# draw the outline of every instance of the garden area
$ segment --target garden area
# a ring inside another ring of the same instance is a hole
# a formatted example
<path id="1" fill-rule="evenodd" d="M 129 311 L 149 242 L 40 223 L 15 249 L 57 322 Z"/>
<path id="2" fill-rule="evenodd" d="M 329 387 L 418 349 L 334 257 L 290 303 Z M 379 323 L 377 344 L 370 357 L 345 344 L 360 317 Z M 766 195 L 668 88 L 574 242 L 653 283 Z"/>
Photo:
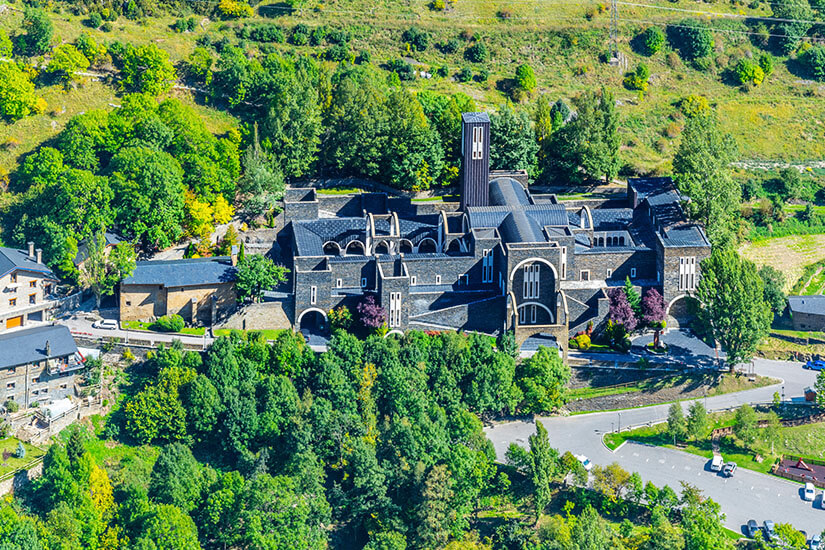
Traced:
<path id="1" fill-rule="evenodd" d="M 0 454 L 2 457 L 2 462 L 0 462 L 0 480 L 6 479 L 10 475 L 24 467 L 29 465 L 44 456 L 45 452 L 44 450 L 12 437 L 8 438 L 0 439 Z M 24 451 L 21 453 L 19 449 L 21 445 Z"/>
<path id="2" fill-rule="evenodd" d="M 204 327 L 186 327 L 182 318 L 176 315 L 162 317 L 154 322 L 130 321 L 121 321 L 120 325 L 123 330 L 148 331 L 151 332 L 169 332 L 188 335 L 203 336 L 206 330 Z"/>
<path id="3" fill-rule="evenodd" d="M 726 461 L 734 461 L 741 467 L 762 473 L 769 473 L 774 463 L 783 455 L 789 455 L 820 459 L 825 458 L 825 422 L 789 427 L 782 426 L 781 421 L 803 417 L 817 411 L 808 407 L 779 405 L 766 409 L 755 410 L 747 405 L 735 411 L 708 414 L 692 405 L 688 414 L 680 419 L 673 405 L 671 409 L 668 422 L 618 433 L 605 434 L 604 443 L 613 451 L 626 441 L 631 441 L 679 450 L 710 459 L 713 455 L 713 443 L 709 435 L 714 429 L 732 427 L 732 434 L 720 437 L 717 448 Z"/>

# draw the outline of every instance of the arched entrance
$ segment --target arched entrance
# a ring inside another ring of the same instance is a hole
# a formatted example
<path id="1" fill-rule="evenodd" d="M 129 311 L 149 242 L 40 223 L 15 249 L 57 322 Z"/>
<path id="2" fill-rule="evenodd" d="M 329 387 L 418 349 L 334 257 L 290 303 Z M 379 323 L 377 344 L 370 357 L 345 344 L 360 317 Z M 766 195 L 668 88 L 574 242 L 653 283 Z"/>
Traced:
<path id="1" fill-rule="evenodd" d="M 542 332 L 538 332 L 531 335 L 524 340 L 520 347 L 520 352 L 529 355 L 538 351 L 539 347 L 543 347 L 556 349 L 561 356 L 564 353 L 559 345 L 557 338 L 551 334 Z"/>
<path id="2" fill-rule="evenodd" d="M 391 247 L 388 242 L 384 241 L 380 241 L 375 245 L 374 250 L 374 254 L 379 255 L 385 255 L 390 254 Z"/>
<path id="3" fill-rule="evenodd" d="M 297 323 L 299 330 L 309 344 L 313 341 L 313 337 L 319 337 L 326 333 L 328 326 L 326 313 L 322 310 L 318 308 L 310 308 L 305 310 L 299 315 Z"/>
<path id="4" fill-rule="evenodd" d="M 696 309 L 696 299 L 687 295 L 680 295 L 670 301 L 667 307 L 667 313 L 666 317 L 667 323 L 666 330 L 685 328 L 689 328 L 690 322 L 695 318 Z"/>
<path id="5" fill-rule="evenodd" d="M 460 239 L 456 239 L 451 241 L 447 249 L 447 254 L 457 255 L 461 253 L 461 244 Z"/>
<path id="6" fill-rule="evenodd" d="M 419 243 L 418 248 L 418 253 L 433 253 L 437 252 L 437 245 L 434 239 L 430 238 L 425 238 Z"/>
<path id="7" fill-rule="evenodd" d="M 341 254 L 341 250 L 340 246 L 337 242 L 333 241 L 329 241 L 323 245 L 323 251 L 325 255 L 332 255 L 336 256 Z"/>
<path id="8" fill-rule="evenodd" d="M 413 247 L 412 242 L 406 239 L 399 240 L 399 253 L 413 253 Z"/>
<path id="9" fill-rule="evenodd" d="M 345 255 L 365 255 L 365 249 L 364 244 L 357 240 L 354 240 L 347 244 L 345 251 Z"/>

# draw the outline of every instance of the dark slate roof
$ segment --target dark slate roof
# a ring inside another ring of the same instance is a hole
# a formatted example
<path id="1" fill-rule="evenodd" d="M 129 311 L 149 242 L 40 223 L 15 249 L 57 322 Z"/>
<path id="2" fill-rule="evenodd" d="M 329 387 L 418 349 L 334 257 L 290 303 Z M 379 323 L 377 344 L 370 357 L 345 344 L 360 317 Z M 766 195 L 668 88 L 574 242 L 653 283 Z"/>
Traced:
<path id="1" fill-rule="evenodd" d="M 469 207 L 467 212 L 469 221 L 471 228 L 498 228 L 510 212 L 509 208 L 505 206 L 492 206 L 490 207 Z"/>
<path id="2" fill-rule="evenodd" d="M 48 359 L 65 357 L 78 351 L 76 344 L 68 328 L 63 325 L 50 325 L 11 331 L 0 335 L 0 347 L 3 351 L 0 355 L 0 368 L 7 368 L 36 362 Z M 50 353 L 46 355 L 46 344 L 48 340 Z"/>
<path id="3" fill-rule="evenodd" d="M 178 287 L 206 285 L 235 281 L 235 269 L 231 264 L 230 257 L 214 257 L 212 258 L 196 258 L 177 260 L 153 261 L 145 261 L 137 262 L 136 267 L 132 275 L 123 280 L 122 285 L 162 285 L 166 287 Z"/>
<path id="4" fill-rule="evenodd" d="M 462 120 L 467 123 L 489 123 L 490 121 L 489 115 L 485 112 L 477 112 L 471 113 L 462 113 Z"/>
<path id="5" fill-rule="evenodd" d="M 789 309 L 793 313 L 802 313 L 825 316 L 825 295 L 813 295 L 811 296 L 788 296 Z"/>
<path id="6" fill-rule="evenodd" d="M 15 270 L 23 270 L 41 273 L 52 278 L 56 278 L 52 271 L 45 264 L 36 262 L 28 256 L 27 250 L 22 250 L 11 248 L 4 248 L 0 247 L 0 277 Z"/>
<path id="7" fill-rule="evenodd" d="M 83 261 L 88 258 L 88 241 L 84 239 L 78 246 L 78 252 L 73 261 L 75 265 L 79 265 Z M 105 243 L 105 247 L 115 246 L 124 241 L 119 236 L 114 233 L 108 231 L 104 233 Z"/>
<path id="8" fill-rule="evenodd" d="M 671 177 L 648 177 L 644 178 L 628 178 L 628 186 L 635 190 L 637 194 L 639 203 L 651 194 L 673 188 L 673 182 Z"/>
<path id="9" fill-rule="evenodd" d="M 540 226 L 547 226 L 566 227 L 570 225 L 568 216 L 564 205 L 558 204 L 542 204 L 540 205 L 530 205 L 524 208 L 524 212 Z M 578 214 L 575 219 L 578 220 Z"/>
<path id="10" fill-rule="evenodd" d="M 592 210 L 593 223 L 596 231 L 625 228 L 632 223 L 633 217 L 633 209 L 627 208 L 609 208 L 605 209 L 598 209 Z"/>
<path id="11" fill-rule="evenodd" d="M 314 220 L 298 221 L 292 221 L 292 228 L 297 250 L 299 256 L 323 256 L 323 243 L 331 241 L 341 242 L 346 236 L 354 234 L 364 235 L 366 231 L 366 218 L 345 218 L 326 218 Z"/>
<path id="12" fill-rule="evenodd" d="M 523 210 L 515 209 L 503 220 L 499 230 L 505 242 L 516 242 L 520 243 L 527 242 L 542 242 L 546 240 L 540 227 L 535 220 L 528 216 Z"/>
<path id="13" fill-rule="evenodd" d="M 684 224 L 676 226 L 664 228 L 660 233 L 664 247 L 696 247 L 711 246 L 700 227 L 694 224 Z"/>
<path id="14" fill-rule="evenodd" d="M 525 189 L 517 180 L 508 177 L 494 178 L 489 184 L 490 204 L 498 206 L 509 206 L 513 207 L 518 205 L 523 206 L 530 204 L 529 198 Z"/>

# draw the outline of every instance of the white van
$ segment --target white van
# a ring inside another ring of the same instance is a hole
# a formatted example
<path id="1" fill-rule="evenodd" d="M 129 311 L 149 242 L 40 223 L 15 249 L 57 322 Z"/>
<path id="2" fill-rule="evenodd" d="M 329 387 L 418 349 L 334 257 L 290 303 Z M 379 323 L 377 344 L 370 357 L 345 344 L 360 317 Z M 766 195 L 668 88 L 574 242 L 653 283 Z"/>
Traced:
<path id="1" fill-rule="evenodd" d="M 721 471 L 722 467 L 723 467 L 724 461 L 722 456 L 715 453 L 711 461 L 710 468 L 711 471 L 717 472 Z"/>
<path id="2" fill-rule="evenodd" d="M 118 329 L 118 324 L 117 320 L 109 319 L 102 319 L 92 324 L 93 329 L 94 328 L 110 330 L 114 330 Z"/>

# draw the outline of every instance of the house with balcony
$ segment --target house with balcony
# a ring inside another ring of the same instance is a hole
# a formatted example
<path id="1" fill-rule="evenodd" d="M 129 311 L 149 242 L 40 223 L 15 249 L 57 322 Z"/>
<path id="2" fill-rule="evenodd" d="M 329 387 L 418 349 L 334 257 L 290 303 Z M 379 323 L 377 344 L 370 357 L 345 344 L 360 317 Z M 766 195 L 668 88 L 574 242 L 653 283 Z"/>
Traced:
<path id="1" fill-rule="evenodd" d="M 3 403 L 11 400 L 23 407 L 29 407 L 36 403 L 43 403 L 75 395 L 75 374 L 83 368 L 85 359 L 80 353 L 68 328 L 62 325 L 42 325 L 29 328 L 20 328 L 3 332 L 0 337 L 0 394 Z"/>
<path id="2" fill-rule="evenodd" d="M 21 250 L 13 248 L 0 248 L 0 333 L 6 330 L 48 320 L 48 314 L 55 304 L 51 296 L 58 282 L 57 278 L 48 266 L 42 262 L 42 249 L 35 249 L 34 242 L 28 242 L 28 250 Z"/>

